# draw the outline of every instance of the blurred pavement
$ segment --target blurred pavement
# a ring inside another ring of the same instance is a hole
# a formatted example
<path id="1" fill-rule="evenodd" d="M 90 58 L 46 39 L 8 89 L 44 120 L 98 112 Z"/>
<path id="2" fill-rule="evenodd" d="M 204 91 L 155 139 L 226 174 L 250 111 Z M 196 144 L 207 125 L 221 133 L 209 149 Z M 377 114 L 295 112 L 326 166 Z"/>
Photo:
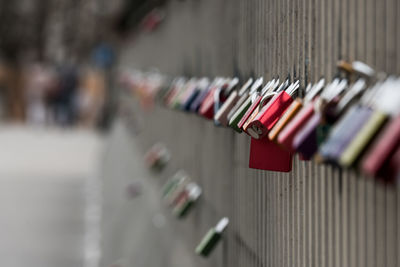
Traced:
<path id="1" fill-rule="evenodd" d="M 98 251 L 100 207 L 97 191 L 99 172 L 99 161 L 102 154 L 103 140 L 96 133 L 85 130 L 64 130 L 53 128 L 35 128 L 24 126 L 2 126 L 0 128 L 0 246 L 1 266 L 20 267 L 95 267 L 100 256 Z"/>

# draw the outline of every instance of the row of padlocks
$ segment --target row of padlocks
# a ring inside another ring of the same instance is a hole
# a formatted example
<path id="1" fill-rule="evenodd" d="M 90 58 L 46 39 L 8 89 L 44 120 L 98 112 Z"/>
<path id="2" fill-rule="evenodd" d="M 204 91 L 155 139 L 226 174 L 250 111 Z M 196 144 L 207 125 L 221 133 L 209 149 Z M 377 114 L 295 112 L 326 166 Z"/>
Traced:
<path id="1" fill-rule="evenodd" d="M 400 89 L 400 79 L 380 73 L 376 73 L 372 68 L 361 62 L 350 63 L 342 61 L 337 66 L 342 73 L 331 81 L 322 80 L 301 88 L 298 80 L 282 79 L 276 78 L 265 82 L 263 78 L 255 79 L 251 78 L 241 84 L 237 78 L 227 78 L 217 77 L 211 81 L 207 78 L 176 78 L 171 81 L 164 76 L 154 73 L 146 74 L 130 73 L 124 75 L 123 83 L 140 97 L 144 106 L 151 106 L 155 101 L 169 108 L 194 113 L 212 121 L 219 127 L 231 127 L 235 132 L 248 134 L 251 138 L 249 168 L 271 171 L 289 172 L 292 168 L 292 157 L 297 152 L 303 160 L 313 159 L 318 162 L 332 164 L 344 168 L 355 168 L 368 176 L 379 178 L 387 182 L 394 182 L 400 171 L 400 148 L 399 144 L 400 126 Z"/>

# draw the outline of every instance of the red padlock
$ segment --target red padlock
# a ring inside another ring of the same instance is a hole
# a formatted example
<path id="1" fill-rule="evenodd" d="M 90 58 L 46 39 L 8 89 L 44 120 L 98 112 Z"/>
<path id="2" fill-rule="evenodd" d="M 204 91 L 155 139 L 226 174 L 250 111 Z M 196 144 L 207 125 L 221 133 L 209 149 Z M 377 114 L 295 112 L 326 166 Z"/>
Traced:
<path id="1" fill-rule="evenodd" d="M 208 94 L 202 103 L 199 109 L 198 114 L 208 119 L 213 119 L 214 115 L 214 104 L 215 100 L 214 95 L 217 89 L 218 89 L 223 86 L 226 82 L 226 81 L 221 79 L 218 83 L 209 90 Z"/>
<path id="2" fill-rule="evenodd" d="M 292 95 L 295 93 L 298 88 L 298 80 L 296 83 L 291 85 L 287 90 L 280 92 L 271 99 L 262 109 L 253 121 L 249 125 L 252 129 L 252 137 L 256 139 L 260 139 L 266 136 L 268 133 L 284 113 L 293 101 Z"/>
<path id="3" fill-rule="evenodd" d="M 251 138 L 251 142 L 249 163 L 249 167 L 255 169 L 283 172 L 290 172 L 292 168 L 292 154 L 275 143 L 266 138 L 259 140 Z"/>
<path id="4" fill-rule="evenodd" d="M 237 128 L 243 129 L 243 127 L 246 123 L 252 116 L 252 115 L 257 108 L 258 108 L 259 104 L 263 97 L 265 93 L 269 91 L 269 89 L 275 86 L 275 80 L 271 80 L 273 81 L 268 82 L 264 88 L 260 91 L 255 93 L 252 97 L 252 103 L 251 105 L 246 112 L 237 125 L 239 127 Z"/>
<path id="5" fill-rule="evenodd" d="M 291 171 L 292 167 L 292 153 L 284 149 L 277 144 L 267 138 L 260 139 L 258 138 L 252 138 L 251 141 L 250 151 L 249 166 L 250 168 L 266 170 L 272 171 L 287 172 Z M 287 90 L 290 94 L 288 94 L 287 92 L 283 91 L 279 93 L 267 103 L 265 107 L 270 107 L 272 102 L 272 105 L 276 105 L 278 97 L 277 96 L 284 92 L 290 96 L 292 94 L 297 90 L 298 86 L 298 82 L 297 82 L 289 86 Z M 257 133 L 251 127 L 248 132 L 253 136 L 259 137 Z M 284 110 L 280 113 L 283 114 Z M 279 119 L 281 115 L 279 115 L 278 118 Z"/>
<path id="6" fill-rule="evenodd" d="M 373 145 L 363 160 L 362 167 L 363 172 L 367 174 L 372 176 L 376 176 L 380 175 L 383 167 L 387 162 L 400 144 L 400 115 L 399 115 L 389 123 L 375 143 Z"/>

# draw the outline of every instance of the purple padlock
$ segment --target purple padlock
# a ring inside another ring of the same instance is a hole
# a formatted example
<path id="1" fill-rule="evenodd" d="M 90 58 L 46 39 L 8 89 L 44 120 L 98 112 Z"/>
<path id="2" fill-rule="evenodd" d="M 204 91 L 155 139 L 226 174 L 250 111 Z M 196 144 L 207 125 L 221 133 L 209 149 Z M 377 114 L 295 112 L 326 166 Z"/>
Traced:
<path id="1" fill-rule="evenodd" d="M 300 131 L 298 132 L 293 141 L 293 149 L 302 155 L 304 158 L 309 159 L 316 153 L 318 149 L 317 132 L 317 128 L 321 121 L 322 116 L 321 113 L 317 112 L 310 119 Z"/>
<path id="2" fill-rule="evenodd" d="M 211 85 L 204 89 L 200 92 L 192 103 L 190 107 L 190 111 L 196 113 L 197 113 L 202 103 L 207 96 L 210 90 L 214 85 Z"/>
<path id="3" fill-rule="evenodd" d="M 340 157 L 344 150 L 371 115 L 372 111 L 370 108 L 357 106 L 351 108 L 348 112 L 338 123 L 332 131 L 329 137 L 325 143 L 321 146 L 320 151 L 321 156 L 326 160 L 336 162 Z"/>

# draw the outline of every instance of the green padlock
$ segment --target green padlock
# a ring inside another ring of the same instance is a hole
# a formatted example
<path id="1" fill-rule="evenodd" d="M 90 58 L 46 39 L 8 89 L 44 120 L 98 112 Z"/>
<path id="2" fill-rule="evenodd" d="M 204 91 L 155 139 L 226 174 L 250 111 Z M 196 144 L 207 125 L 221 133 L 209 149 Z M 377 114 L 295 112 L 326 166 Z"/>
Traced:
<path id="1" fill-rule="evenodd" d="M 250 92 L 247 98 L 244 102 L 235 112 L 230 119 L 228 125 L 236 131 L 236 132 L 241 133 L 242 131 L 238 126 L 238 124 L 241 119 L 245 114 L 249 108 L 252 104 L 252 97 L 254 93 L 258 90 L 261 85 L 262 87 L 263 79 L 264 78 L 258 78 L 253 84 L 250 90 Z"/>
<path id="2" fill-rule="evenodd" d="M 180 170 L 170 179 L 167 181 L 163 188 L 163 198 L 166 200 L 172 198 L 172 195 L 177 189 L 183 185 L 188 178 L 187 174 L 184 171 Z"/>
<path id="3" fill-rule="evenodd" d="M 195 252 L 199 255 L 203 256 L 204 257 L 208 257 L 213 250 L 214 250 L 216 246 L 219 242 L 221 240 L 222 234 L 226 228 L 229 222 L 229 218 L 225 217 L 220 220 L 216 226 L 209 230 L 200 243 L 196 248 Z"/>
<path id="4" fill-rule="evenodd" d="M 347 147 L 343 153 L 340 158 L 340 164 L 344 167 L 349 167 L 355 163 L 358 158 L 368 145 L 376 134 L 382 127 L 388 118 L 388 115 L 384 113 L 376 110 L 366 124 L 362 127 L 358 133 Z"/>

